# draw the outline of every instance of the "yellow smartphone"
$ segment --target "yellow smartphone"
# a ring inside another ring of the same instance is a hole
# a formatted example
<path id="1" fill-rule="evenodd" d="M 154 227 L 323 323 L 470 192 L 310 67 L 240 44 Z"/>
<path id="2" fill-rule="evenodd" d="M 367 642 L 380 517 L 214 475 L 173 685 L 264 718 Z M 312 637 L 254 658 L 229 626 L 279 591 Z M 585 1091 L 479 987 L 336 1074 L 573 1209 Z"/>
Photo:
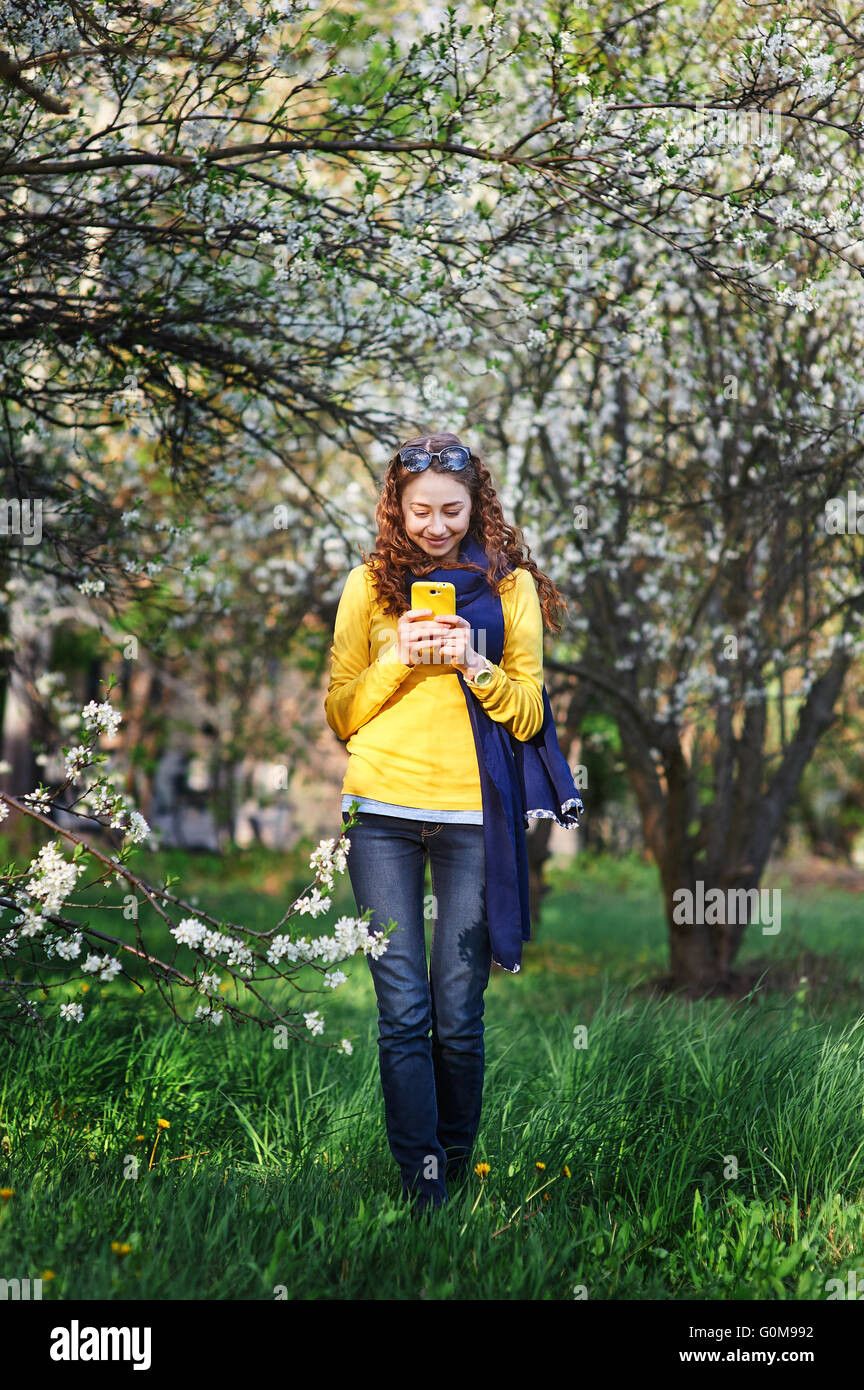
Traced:
<path id="1" fill-rule="evenodd" d="M 455 587 L 452 583 L 444 581 L 414 581 L 411 587 L 411 598 L 410 605 L 412 609 L 432 609 L 433 618 L 439 614 L 456 614 L 456 596 Z M 433 647 L 419 649 L 421 656 L 424 660 L 432 660 Z"/>

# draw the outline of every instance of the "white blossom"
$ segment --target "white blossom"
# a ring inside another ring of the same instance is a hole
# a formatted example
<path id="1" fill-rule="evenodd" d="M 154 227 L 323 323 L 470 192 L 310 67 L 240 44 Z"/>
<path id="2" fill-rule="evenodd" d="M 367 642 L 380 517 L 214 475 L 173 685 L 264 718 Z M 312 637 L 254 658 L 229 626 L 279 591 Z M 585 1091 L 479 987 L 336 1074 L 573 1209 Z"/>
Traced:
<path id="1" fill-rule="evenodd" d="M 143 816 L 137 811 L 130 812 L 130 822 L 127 833 L 130 840 L 134 843 L 139 843 L 148 837 L 151 833 L 151 829 Z"/>
<path id="2" fill-rule="evenodd" d="M 81 717 L 86 727 L 106 732 L 111 736 L 115 735 L 123 716 L 108 703 L 99 704 L 95 701 L 91 701 L 81 710 Z"/>
<path id="3" fill-rule="evenodd" d="M 332 903 L 329 897 L 322 897 L 320 891 L 316 886 L 309 895 L 298 899 L 294 905 L 294 909 L 301 915 L 306 914 L 316 917 L 326 912 Z"/>
<path id="4" fill-rule="evenodd" d="M 82 945 L 82 933 L 75 933 L 70 937 L 64 938 L 58 941 L 56 948 L 56 954 L 66 960 L 71 960 L 76 958 L 80 953 Z"/>
<path id="5" fill-rule="evenodd" d="M 71 891 L 79 874 L 85 871 L 85 864 L 65 861 L 56 844 L 51 842 L 42 847 L 29 867 L 31 876 L 26 885 L 26 891 L 34 897 L 42 900 L 42 912 L 46 915 L 58 912 Z"/>
<path id="6" fill-rule="evenodd" d="M 77 745 L 69 750 L 66 756 L 65 776 L 73 781 L 78 781 L 82 765 L 91 761 L 91 750 L 83 745 Z"/>
<path id="7" fill-rule="evenodd" d="M 215 1009 L 210 1005 L 202 1005 L 197 1006 L 194 1016 L 196 1020 L 206 1020 L 219 1027 L 223 1020 L 223 1010 Z"/>
<path id="8" fill-rule="evenodd" d="M 335 838 L 329 838 L 321 841 L 310 857 L 309 864 L 326 888 L 332 890 L 333 886 L 333 876 L 335 872 L 344 873 L 347 866 L 347 846 L 343 840 L 338 846 Z"/>
<path id="9" fill-rule="evenodd" d="M 171 928 L 170 934 L 174 936 L 178 943 L 194 947 L 198 947 L 208 934 L 208 929 L 204 925 L 192 918 L 185 918 L 176 926 Z"/>

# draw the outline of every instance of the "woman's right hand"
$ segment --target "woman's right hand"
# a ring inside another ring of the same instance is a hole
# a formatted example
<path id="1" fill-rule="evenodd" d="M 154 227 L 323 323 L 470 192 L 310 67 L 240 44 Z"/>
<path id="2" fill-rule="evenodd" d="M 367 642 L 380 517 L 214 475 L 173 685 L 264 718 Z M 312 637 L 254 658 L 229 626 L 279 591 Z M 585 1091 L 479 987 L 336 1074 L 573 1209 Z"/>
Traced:
<path id="1" fill-rule="evenodd" d="M 435 652 L 445 638 L 451 635 L 451 630 L 447 624 L 422 620 L 433 614 L 433 610 L 427 609 L 410 609 L 399 618 L 397 626 L 397 651 L 399 660 L 404 664 L 409 665 L 429 664 L 434 661 Z M 432 655 L 427 655 L 431 646 L 433 650 Z"/>

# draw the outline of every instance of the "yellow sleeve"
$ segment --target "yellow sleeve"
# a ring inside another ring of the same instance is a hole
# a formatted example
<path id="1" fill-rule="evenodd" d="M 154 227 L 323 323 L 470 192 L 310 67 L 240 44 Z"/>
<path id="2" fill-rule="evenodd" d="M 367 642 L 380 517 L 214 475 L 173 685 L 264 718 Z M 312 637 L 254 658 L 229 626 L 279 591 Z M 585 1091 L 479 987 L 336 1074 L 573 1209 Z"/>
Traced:
<path id="1" fill-rule="evenodd" d="M 331 674 L 324 706 L 327 721 L 340 740 L 345 741 L 359 728 L 373 718 L 413 669 L 395 658 L 395 643 L 391 642 L 370 665 L 370 632 L 371 600 L 362 565 L 354 568 L 348 575 L 338 607 L 334 630 L 334 641 L 331 647 Z"/>
<path id="2" fill-rule="evenodd" d="M 521 568 L 517 571 L 515 586 L 501 590 L 501 598 L 505 621 L 505 636 L 501 665 L 491 664 L 495 678 L 484 687 L 478 688 L 468 681 L 468 688 L 491 717 L 502 724 L 517 739 L 524 741 L 538 733 L 543 724 L 543 617 L 535 582 L 530 571 Z"/>

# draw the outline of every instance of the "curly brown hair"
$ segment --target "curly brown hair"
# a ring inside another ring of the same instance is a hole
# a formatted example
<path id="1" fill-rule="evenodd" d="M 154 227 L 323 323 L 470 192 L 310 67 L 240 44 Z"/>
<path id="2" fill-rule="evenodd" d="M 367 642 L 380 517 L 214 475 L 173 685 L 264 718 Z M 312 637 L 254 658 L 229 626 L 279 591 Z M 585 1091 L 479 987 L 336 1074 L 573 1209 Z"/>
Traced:
<path id="1" fill-rule="evenodd" d="M 498 595 L 508 578 L 507 566 L 528 569 L 534 578 L 546 627 L 557 633 L 561 628 L 560 613 L 568 611 L 565 599 L 549 578 L 538 569 L 520 528 L 506 522 L 488 470 L 479 455 L 469 449 L 469 463 L 454 476 L 469 490 L 471 497 L 471 514 L 468 533 L 482 545 L 489 559 L 486 575 L 490 588 Z M 367 553 L 361 549 L 362 560 L 372 571 L 380 603 L 385 613 L 398 617 L 410 607 L 405 591 L 405 576 L 408 569 L 421 576 L 439 567 L 439 563 L 409 539 L 404 529 L 401 496 L 405 483 L 418 475 L 400 464 L 397 450 L 387 465 L 375 514 L 378 534 L 373 551 Z M 432 434 L 405 441 L 399 449 L 416 444 L 436 451 L 462 441 L 453 434 Z M 478 565 L 465 561 L 442 564 L 442 568 L 466 569 L 482 572 Z M 434 458 L 429 467 L 436 472 L 446 472 Z"/>

